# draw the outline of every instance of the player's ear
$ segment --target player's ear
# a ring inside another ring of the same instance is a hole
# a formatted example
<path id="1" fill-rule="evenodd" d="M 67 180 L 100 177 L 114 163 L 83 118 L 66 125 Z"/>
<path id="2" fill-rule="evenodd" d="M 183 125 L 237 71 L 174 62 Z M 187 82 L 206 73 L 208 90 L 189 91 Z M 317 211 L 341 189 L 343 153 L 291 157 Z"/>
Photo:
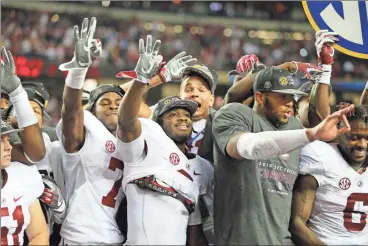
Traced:
<path id="1" fill-rule="evenodd" d="M 254 94 L 255 100 L 256 103 L 262 105 L 264 104 L 265 100 L 265 96 L 264 94 L 259 92 L 255 92 Z"/>

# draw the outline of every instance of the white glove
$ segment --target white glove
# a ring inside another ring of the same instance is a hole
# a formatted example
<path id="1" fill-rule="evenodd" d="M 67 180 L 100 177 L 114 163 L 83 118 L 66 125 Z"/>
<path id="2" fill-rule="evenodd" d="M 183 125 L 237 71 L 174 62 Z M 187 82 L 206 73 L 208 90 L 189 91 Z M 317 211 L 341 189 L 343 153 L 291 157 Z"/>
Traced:
<path id="1" fill-rule="evenodd" d="M 93 37 L 95 32 L 96 26 L 96 18 L 92 17 L 89 28 L 88 27 L 88 18 L 84 18 L 82 24 L 81 33 L 79 33 L 79 29 L 78 25 L 74 26 L 75 50 L 73 59 L 69 62 L 61 64 L 58 68 L 62 71 L 87 68 L 92 64 L 92 56 L 91 49 L 93 49 Z M 97 47 L 97 40 L 95 44 Z"/>
<path id="2" fill-rule="evenodd" d="M 186 52 L 184 51 L 178 54 L 167 63 L 160 72 L 161 79 L 165 82 L 176 81 L 174 80 L 179 80 L 181 79 L 185 69 L 191 63 L 196 61 L 197 60 L 190 55 L 186 56 Z"/>
<path id="3" fill-rule="evenodd" d="M 160 65 L 163 59 L 162 55 L 158 55 L 159 49 L 161 44 L 160 40 L 157 39 L 152 49 L 152 36 L 148 34 L 147 39 L 146 46 L 145 48 L 143 39 L 139 39 L 139 59 L 136 66 L 134 71 L 122 71 L 117 74 L 117 78 L 128 78 L 135 79 L 140 82 L 148 84 L 152 77 L 156 75 L 159 71 Z"/>

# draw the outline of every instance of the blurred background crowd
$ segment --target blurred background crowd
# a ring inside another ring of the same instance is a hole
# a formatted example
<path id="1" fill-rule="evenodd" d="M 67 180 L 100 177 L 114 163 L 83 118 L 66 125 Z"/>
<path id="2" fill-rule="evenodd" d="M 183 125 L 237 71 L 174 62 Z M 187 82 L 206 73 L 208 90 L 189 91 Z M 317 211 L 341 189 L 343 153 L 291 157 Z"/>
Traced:
<path id="1" fill-rule="evenodd" d="M 174 0 L 165 2 L 149 1 L 115 1 L 43 2 L 39 3 L 15 2 L 6 2 L 2 5 L 1 26 L 1 41 L 16 57 L 18 73 L 24 80 L 37 80 L 44 83 L 50 91 L 51 97 L 48 109 L 55 120 L 59 118 L 59 108 L 64 76 L 57 68 L 59 64 L 71 59 L 73 50 L 73 26 L 80 23 L 83 17 L 96 16 L 98 22 L 95 37 L 100 38 L 103 44 L 103 53 L 99 60 L 95 62 L 88 76 L 100 83 L 119 83 L 114 77 L 119 70 L 134 69 L 138 56 L 138 39 L 149 34 L 162 41 L 161 53 L 168 60 L 179 52 L 184 50 L 217 71 L 220 79 L 220 84 L 216 92 L 218 105 L 220 103 L 233 78 L 227 76 L 227 72 L 235 68 L 237 60 L 245 54 L 256 54 L 265 65 L 277 65 L 287 61 L 299 61 L 317 63 L 314 44 L 314 31 L 306 19 L 300 2 L 234 2 L 230 1 L 200 2 Z M 335 96 L 348 101 L 356 100 L 354 91 L 361 91 L 368 77 L 368 62 L 337 52 L 331 81 L 342 86 L 336 88 Z M 165 88 L 155 90 L 153 100 L 165 95 Z M 171 86 L 169 90 L 177 89 Z"/>

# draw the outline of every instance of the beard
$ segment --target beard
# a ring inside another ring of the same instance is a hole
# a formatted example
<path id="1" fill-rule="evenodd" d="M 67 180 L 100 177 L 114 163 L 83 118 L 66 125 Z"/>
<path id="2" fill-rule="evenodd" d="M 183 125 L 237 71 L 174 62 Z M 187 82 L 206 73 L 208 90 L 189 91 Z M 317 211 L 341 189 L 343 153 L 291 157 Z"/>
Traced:
<path id="1" fill-rule="evenodd" d="M 273 106 L 270 102 L 268 98 L 265 98 L 265 102 L 264 104 L 265 110 L 267 117 L 271 123 L 275 126 L 283 125 L 288 123 L 288 121 L 281 121 L 280 118 L 282 118 L 278 115 Z"/>

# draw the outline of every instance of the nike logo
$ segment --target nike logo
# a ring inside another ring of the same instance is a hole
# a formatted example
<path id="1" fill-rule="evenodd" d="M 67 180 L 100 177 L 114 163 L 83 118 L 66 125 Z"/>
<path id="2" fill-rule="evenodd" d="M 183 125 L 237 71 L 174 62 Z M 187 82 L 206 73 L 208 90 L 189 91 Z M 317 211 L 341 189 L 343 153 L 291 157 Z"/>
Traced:
<path id="1" fill-rule="evenodd" d="M 194 175 L 199 176 L 197 175 L 202 175 L 198 173 L 197 174 L 194 170 Z"/>
<path id="2" fill-rule="evenodd" d="M 20 198 L 13 198 L 14 202 L 16 202 L 22 198 L 23 196 L 18 197 Z"/>

